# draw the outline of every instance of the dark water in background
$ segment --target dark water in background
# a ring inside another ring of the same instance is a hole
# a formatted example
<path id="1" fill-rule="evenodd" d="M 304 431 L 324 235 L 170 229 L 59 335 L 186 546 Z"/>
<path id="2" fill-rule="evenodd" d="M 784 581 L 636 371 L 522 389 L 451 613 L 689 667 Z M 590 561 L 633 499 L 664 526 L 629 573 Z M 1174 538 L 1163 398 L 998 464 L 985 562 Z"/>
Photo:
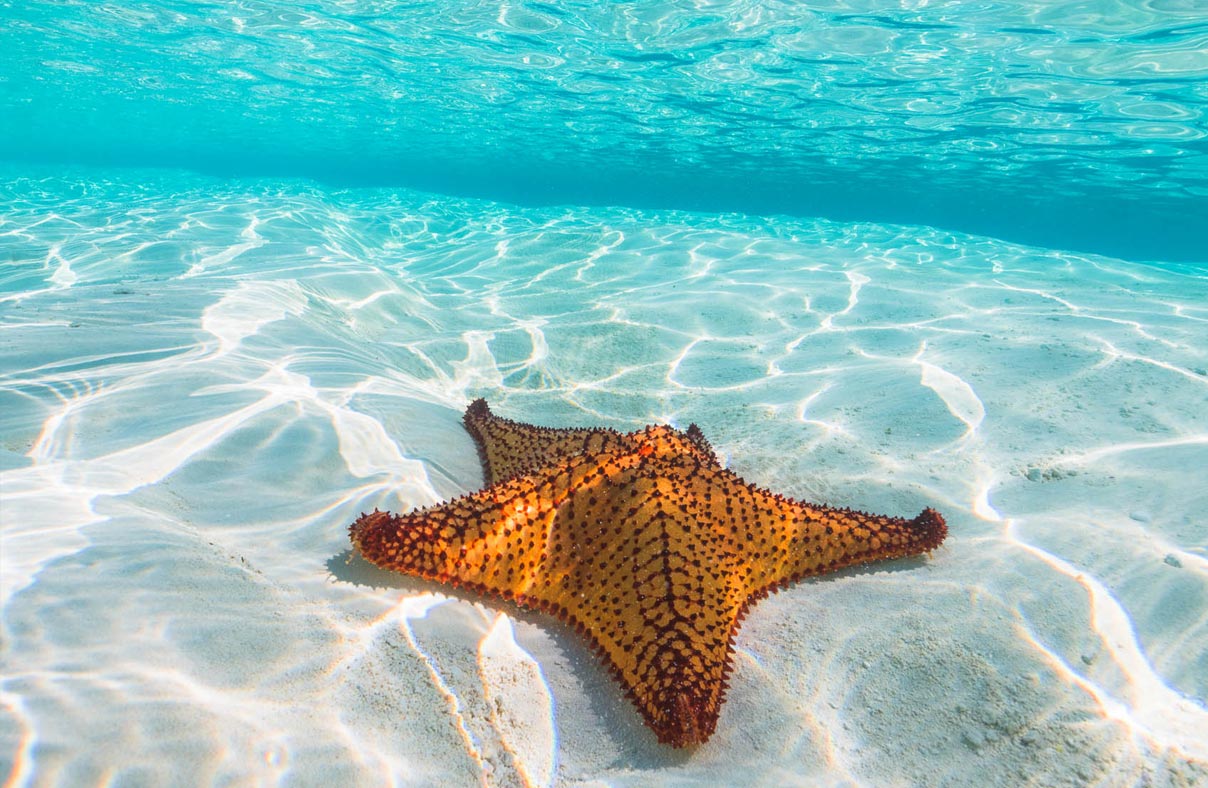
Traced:
<path id="1" fill-rule="evenodd" d="M 341 186 L 400 186 L 535 205 L 569 204 L 680 208 L 933 225 L 1059 249 L 1086 250 L 1135 260 L 1208 261 L 1208 7 L 1198 0 L 888 4 L 879 2 L 435 3 L 249 2 L 0 3 L 0 158 L 12 163 L 183 167 L 217 175 L 310 177 Z"/>

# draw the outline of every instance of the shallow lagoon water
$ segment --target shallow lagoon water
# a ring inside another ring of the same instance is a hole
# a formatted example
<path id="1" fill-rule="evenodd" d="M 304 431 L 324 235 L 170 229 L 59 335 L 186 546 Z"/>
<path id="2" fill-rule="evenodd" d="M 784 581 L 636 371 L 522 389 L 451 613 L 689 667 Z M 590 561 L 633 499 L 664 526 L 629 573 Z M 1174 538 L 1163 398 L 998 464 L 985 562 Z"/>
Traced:
<path id="1" fill-rule="evenodd" d="M 1208 778 L 1203 464 L 1208 276 L 1194 267 L 1144 265 L 914 227 L 622 209 L 535 209 L 392 190 L 329 190 L 301 182 L 230 182 L 183 175 L 87 173 L 12 179 L 6 191 L 4 438 L 5 747 L 16 785 L 96 781 L 334 783 L 638 784 L 708 780 L 759 783 L 1193 784 Z M 733 687 L 714 739 L 689 755 L 662 749 L 573 634 L 549 618 L 378 571 L 348 556 L 346 526 L 362 509 L 422 506 L 476 487 L 482 474 L 459 414 L 479 394 L 509 417 L 556 425 L 701 424 L 729 466 L 748 478 L 805 499 L 906 515 L 931 505 L 946 513 L 952 536 L 934 555 L 806 582 L 759 604 L 741 631 Z"/>
<path id="2" fill-rule="evenodd" d="M 457 3 L 165 2 L 0 5 L 0 769 L 7 785 L 805 785 L 1182 786 L 1208 784 L 1208 289 L 1205 21 L 1197 0 L 952 3 Z M 727 465 L 749 480 L 802 499 L 905 516 L 931 505 L 946 516 L 951 535 L 934 554 L 804 581 L 756 605 L 740 631 L 731 689 L 713 739 L 689 753 L 662 748 L 574 633 L 549 617 L 377 570 L 349 554 L 347 527 L 361 510 L 424 506 L 479 487 L 482 470 L 460 414 L 479 395 L 502 416 L 554 426 L 700 425 Z"/>

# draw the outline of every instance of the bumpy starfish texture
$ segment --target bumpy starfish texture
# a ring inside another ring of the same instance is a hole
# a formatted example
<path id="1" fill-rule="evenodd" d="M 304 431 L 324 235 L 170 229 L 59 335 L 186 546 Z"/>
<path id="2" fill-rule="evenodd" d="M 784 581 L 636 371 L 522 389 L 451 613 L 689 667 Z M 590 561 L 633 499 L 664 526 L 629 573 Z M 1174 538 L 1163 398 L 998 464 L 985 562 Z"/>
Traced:
<path id="1" fill-rule="evenodd" d="M 947 531 L 943 518 L 930 507 L 911 520 L 804 503 L 760 489 L 720 466 L 700 429 L 651 426 L 625 435 L 609 429 L 550 429 L 493 416 L 484 400 L 468 407 L 464 421 L 480 450 L 488 486 L 478 492 L 401 516 L 377 511 L 360 517 L 350 528 L 353 545 L 372 563 L 387 569 L 496 596 L 557 615 L 585 636 L 613 673 L 660 741 L 679 748 L 704 742 L 715 730 L 732 663 L 734 636 L 749 606 L 789 582 L 867 562 L 929 552 L 941 544 Z"/>

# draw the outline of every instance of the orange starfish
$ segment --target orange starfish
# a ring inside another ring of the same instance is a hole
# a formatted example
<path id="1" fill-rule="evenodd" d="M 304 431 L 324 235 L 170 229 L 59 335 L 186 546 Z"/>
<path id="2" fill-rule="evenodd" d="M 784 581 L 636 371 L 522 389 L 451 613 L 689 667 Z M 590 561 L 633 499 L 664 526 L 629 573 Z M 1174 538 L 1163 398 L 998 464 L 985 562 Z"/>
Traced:
<path id="1" fill-rule="evenodd" d="M 660 741 L 679 748 L 704 742 L 714 731 L 727 685 L 735 634 L 749 606 L 786 583 L 865 562 L 933 551 L 947 535 L 944 519 L 930 507 L 911 520 L 802 503 L 750 485 L 720 465 L 695 424 L 683 432 L 657 425 L 626 434 L 606 429 L 549 429 L 498 418 L 481 398 L 468 407 L 464 422 L 480 448 L 487 482 L 484 490 L 401 516 L 377 511 L 360 517 L 350 528 L 352 543 L 370 562 L 389 569 L 507 599 L 556 614 L 585 636 L 618 679 Z"/>

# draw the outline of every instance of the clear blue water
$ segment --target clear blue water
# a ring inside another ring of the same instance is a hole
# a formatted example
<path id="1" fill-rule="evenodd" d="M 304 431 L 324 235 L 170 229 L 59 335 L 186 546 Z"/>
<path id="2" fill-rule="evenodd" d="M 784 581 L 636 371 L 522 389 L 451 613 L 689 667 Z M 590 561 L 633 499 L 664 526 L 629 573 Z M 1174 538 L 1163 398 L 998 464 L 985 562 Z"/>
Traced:
<path id="1" fill-rule="evenodd" d="M 1208 8 L 1200 1 L 697 3 L 0 3 L 0 778 L 6 786 L 149 785 L 921 785 L 1208 786 L 1208 142 Z M 348 555 L 347 524 L 373 506 L 404 512 L 478 488 L 482 470 L 460 414 L 479 395 L 503 416 L 553 426 L 699 423 L 725 463 L 749 480 L 804 500 L 894 514 L 941 510 L 951 535 L 931 556 L 802 583 L 756 605 L 738 633 L 732 685 L 714 738 L 690 753 L 662 748 L 573 633 L 545 616 L 377 571 Z"/>
<path id="2" fill-rule="evenodd" d="M 1144 259 L 1205 261 L 1204 216 L 1208 216 L 1207 13 L 1201 0 L 1109 0 L 1085 2 L 636 2 L 612 3 L 462 2 L 104 2 L 3 3 L 0 10 L 0 159 L 186 168 L 217 174 L 313 177 L 335 184 L 414 187 L 525 204 L 621 205 L 820 216 L 834 219 L 926 224 L 1038 244 Z"/>

